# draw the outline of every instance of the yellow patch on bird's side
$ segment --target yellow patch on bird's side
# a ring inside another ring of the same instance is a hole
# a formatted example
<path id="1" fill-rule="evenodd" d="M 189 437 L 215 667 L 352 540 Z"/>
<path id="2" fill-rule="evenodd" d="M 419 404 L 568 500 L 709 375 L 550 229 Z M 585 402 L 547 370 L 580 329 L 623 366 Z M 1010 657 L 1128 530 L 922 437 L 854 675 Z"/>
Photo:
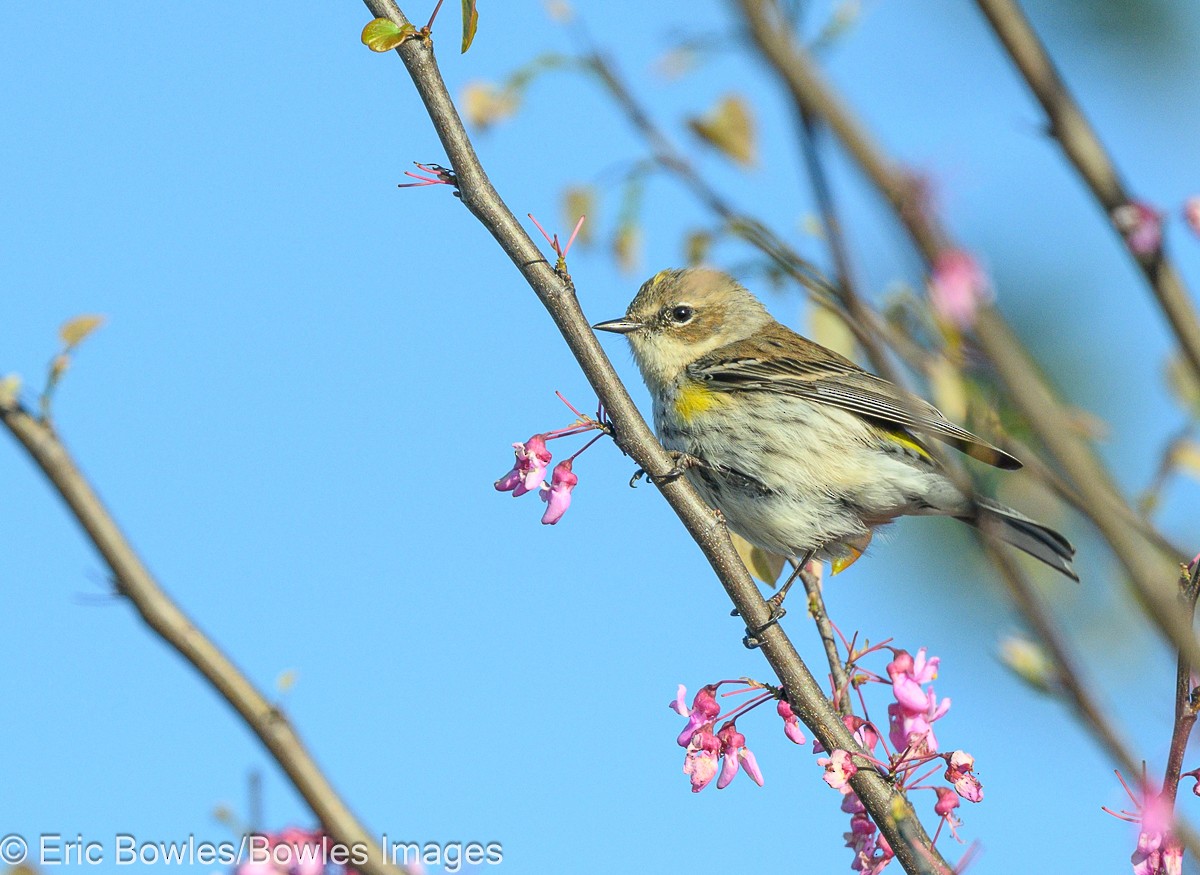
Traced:
<path id="1" fill-rule="evenodd" d="M 889 431 L 887 434 L 889 439 L 898 444 L 913 452 L 924 459 L 931 460 L 932 458 L 929 452 L 912 438 L 908 435 L 899 431 Z"/>
<path id="2" fill-rule="evenodd" d="M 693 417 L 710 409 L 726 400 L 726 396 L 712 390 L 701 383 L 688 383 L 680 387 L 674 401 L 674 413 L 686 423 L 690 423 Z"/>

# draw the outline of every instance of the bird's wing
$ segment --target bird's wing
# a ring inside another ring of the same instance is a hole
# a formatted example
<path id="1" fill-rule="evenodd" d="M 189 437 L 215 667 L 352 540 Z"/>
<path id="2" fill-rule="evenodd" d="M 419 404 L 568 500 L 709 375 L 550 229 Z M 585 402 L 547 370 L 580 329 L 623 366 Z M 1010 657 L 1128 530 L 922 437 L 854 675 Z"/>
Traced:
<path id="1" fill-rule="evenodd" d="M 778 393 L 838 407 L 891 426 L 907 429 L 936 438 L 979 460 L 1000 468 L 1016 469 L 1022 466 L 1016 458 L 949 421 L 935 407 L 921 399 L 903 392 L 889 382 L 866 371 L 844 358 L 809 363 L 788 357 L 722 356 L 719 351 L 694 362 L 688 369 L 689 375 L 717 391 L 728 392 L 753 391 Z"/>

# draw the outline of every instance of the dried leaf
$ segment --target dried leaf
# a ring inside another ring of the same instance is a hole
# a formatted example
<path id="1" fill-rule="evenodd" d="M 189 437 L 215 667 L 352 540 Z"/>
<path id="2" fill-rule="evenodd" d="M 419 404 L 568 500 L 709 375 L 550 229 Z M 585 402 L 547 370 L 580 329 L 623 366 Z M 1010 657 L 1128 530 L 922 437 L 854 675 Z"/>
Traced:
<path id="1" fill-rule="evenodd" d="M 1200 387 L 1192 370 L 1189 363 L 1179 354 L 1173 354 L 1166 364 L 1167 384 L 1176 400 L 1193 417 L 1200 416 Z"/>
<path id="2" fill-rule="evenodd" d="M 462 0 L 462 7 L 463 19 L 461 52 L 465 53 L 470 47 L 475 37 L 478 24 L 478 15 L 476 7 L 476 0 Z"/>
<path id="3" fill-rule="evenodd" d="M 562 196 L 563 223 L 565 227 L 574 227 L 580 216 L 593 217 L 581 227 L 575 241 L 581 246 L 589 245 L 593 239 L 593 230 L 597 198 L 595 188 L 591 186 L 570 186 L 565 189 Z"/>
<path id="4" fill-rule="evenodd" d="M 641 261 L 642 237 L 640 229 L 637 225 L 630 223 L 621 226 L 618 230 L 613 242 L 613 249 L 619 269 L 626 273 L 632 273 L 639 268 Z"/>
<path id="5" fill-rule="evenodd" d="M 686 258 L 688 266 L 697 266 L 705 261 L 713 243 L 713 238 L 711 233 L 704 231 L 693 231 L 687 235 L 685 246 Z"/>
<path id="6" fill-rule="evenodd" d="M 85 338 L 104 323 L 106 317 L 99 315 L 82 315 L 73 318 L 64 323 L 60 328 L 59 335 L 66 349 L 70 349 L 82 342 Z"/>
<path id="7" fill-rule="evenodd" d="M 478 81 L 467 84 L 464 89 L 462 103 L 464 113 L 470 122 L 482 131 L 514 115 L 520 104 L 520 100 L 515 90 L 499 87 L 489 82 Z"/>
<path id="8" fill-rule="evenodd" d="M 383 53 L 394 49 L 416 31 L 415 27 L 411 24 L 400 26 L 386 18 L 376 18 L 367 24 L 362 31 L 361 42 L 374 52 Z"/>
<path id="9" fill-rule="evenodd" d="M 731 532 L 730 537 L 738 554 L 747 568 L 755 578 L 773 587 L 777 585 L 780 576 L 786 562 L 786 558 L 768 552 L 750 543 L 738 535 Z"/>
<path id="10" fill-rule="evenodd" d="M 690 118 L 688 124 L 695 133 L 715 148 L 739 164 L 749 167 L 755 163 L 756 147 L 756 136 L 753 115 L 747 103 L 736 94 L 724 97 L 706 116 Z"/>

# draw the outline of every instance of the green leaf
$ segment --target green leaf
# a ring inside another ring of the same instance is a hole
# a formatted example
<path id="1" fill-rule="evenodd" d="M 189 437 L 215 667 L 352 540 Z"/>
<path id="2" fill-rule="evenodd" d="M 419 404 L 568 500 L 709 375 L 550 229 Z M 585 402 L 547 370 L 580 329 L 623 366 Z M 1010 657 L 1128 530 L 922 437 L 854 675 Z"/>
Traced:
<path id="1" fill-rule="evenodd" d="M 394 49 L 415 32 L 415 27 L 410 24 L 400 26 L 385 18 L 376 18 L 367 24 L 362 31 L 361 42 L 374 52 L 383 53 Z"/>
<path id="2" fill-rule="evenodd" d="M 478 24 L 478 15 L 476 7 L 476 0 L 462 0 L 463 24 L 463 31 L 461 51 L 463 54 L 469 49 L 475 37 Z"/>
<path id="3" fill-rule="evenodd" d="M 99 315 L 82 315 L 73 318 L 64 323 L 60 328 L 59 335 L 65 347 L 69 349 L 77 345 L 104 323 L 106 317 Z"/>

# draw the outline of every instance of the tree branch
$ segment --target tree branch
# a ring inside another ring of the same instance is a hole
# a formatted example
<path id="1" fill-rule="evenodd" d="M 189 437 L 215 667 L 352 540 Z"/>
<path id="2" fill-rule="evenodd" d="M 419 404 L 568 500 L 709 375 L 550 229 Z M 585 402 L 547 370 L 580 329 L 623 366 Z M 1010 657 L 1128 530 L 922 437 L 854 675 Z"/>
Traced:
<path id="1" fill-rule="evenodd" d="M 399 875 L 409 870 L 386 864 L 382 853 L 318 767 L 286 716 L 274 706 L 158 585 L 50 426 L 18 406 L 6 406 L 0 401 L 0 419 L 46 475 L 111 570 L 118 592 L 129 599 L 150 629 L 190 663 L 237 712 L 265 746 L 333 838 L 346 847 L 359 846 L 366 849 L 371 862 L 362 869 L 368 875 Z"/>
<path id="2" fill-rule="evenodd" d="M 616 444 L 650 475 L 666 474 L 674 464 L 647 426 L 601 348 L 584 315 L 569 279 L 554 271 L 493 188 L 477 158 L 437 66 L 430 41 L 419 37 L 405 40 L 396 50 L 410 75 L 457 176 L 462 203 L 475 215 L 509 256 L 546 309 L 614 423 Z M 709 561 L 738 612 L 749 628 L 760 629 L 769 621 L 769 609 L 738 556 L 724 528 L 683 477 L 661 483 L 661 492 Z M 761 649 L 783 686 L 794 711 L 828 749 L 860 750 L 778 623 L 760 632 Z M 871 768 L 862 768 L 852 779 L 852 785 L 892 847 L 905 870 L 911 873 L 951 871 L 925 833 L 907 800 Z M 364 0 L 371 13 L 403 26 L 410 22 L 391 0 Z"/>
<path id="3" fill-rule="evenodd" d="M 1049 130 L 1112 222 L 1115 209 L 1133 202 L 1114 163 L 1056 69 L 1044 46 L 1015 0 L 977 0 L 977 4 L 1044 110 L 1049 121 Z M 1128 252 L 1144 275 L 1195 375 L 1200 379 L 1200 320 L 1179 274 L 1160 246 L 1150 253 L 1138 254 L 1123 234 Z"/>

